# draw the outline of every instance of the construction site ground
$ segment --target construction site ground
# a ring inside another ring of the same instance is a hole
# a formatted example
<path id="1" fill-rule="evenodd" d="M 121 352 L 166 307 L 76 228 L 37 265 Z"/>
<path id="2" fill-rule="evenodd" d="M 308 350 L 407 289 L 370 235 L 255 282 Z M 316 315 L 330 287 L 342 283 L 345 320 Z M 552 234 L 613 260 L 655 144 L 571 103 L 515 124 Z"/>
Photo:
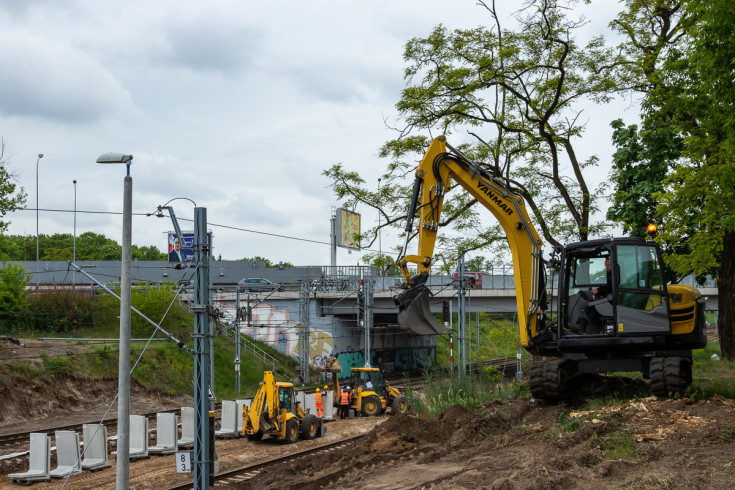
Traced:
<path id="1" fill-rule="evenodd" d="M 735 484 L 735 401 L 720 397 L 702 400 L 642 398 L 590 410 L 585 404 L 555 405 L 520 397 L 470 409 L 455 406 L 432 418 L 415 415 L 339 420 L 329 423 L 326 437 L 287 446 L 274 438 L 252 443 L 244 439 L 216 440 L 221 472 L 292 453 L 327 442 L 334 442 L 357 434 L 370 432 L 368 436 L 338 451 L 300 458 L 289 463 L 267 468 L 248 482 L 224 488 L 489 488 L 497 489 L 598 488 L 732 488 Z M 65 423 L 89 421 L 92 408 L 56 400 L 34 399 L 33 390 L 9 386 L 0 404 L 14 415 L 0 422 L 0 432 Z M 131 489 L 162 489 L 191 479 L 191 475 L 175 474 L 174 456 L 155 456 L 130 463 Z M 111 469 L 72 477 L 67 489 L 115 488 L 115 459 L 111 457 Z M 143 408 L 180 406 L 183 400 L 166 399 L 137 388 L 133 395 L 133 406 Z M 6 477 L 8 473 L 28 470 L 27 456 L 0 462 L 0 488 L 18 488 Z M 96 400 L 102 409 L 97 386 L 74 386 L 70 380 L 75 400 Z M 34 488 L 60 488 L 60 481 L 35 484 Z M 15 448 L 3 448 L 3 454 L 27 449 L 27 443 Z M 22 420 L 23 406 L 33 408 L 33 413 Z M 56 417 L 40 407 L 55 407 Z"/>

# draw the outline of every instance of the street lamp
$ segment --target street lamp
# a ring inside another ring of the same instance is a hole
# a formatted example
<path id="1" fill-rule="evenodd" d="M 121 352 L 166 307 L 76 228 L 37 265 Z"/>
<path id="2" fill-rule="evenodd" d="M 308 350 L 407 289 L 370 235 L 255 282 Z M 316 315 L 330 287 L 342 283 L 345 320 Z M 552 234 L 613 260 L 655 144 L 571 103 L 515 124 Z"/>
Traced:
<path id="1" fill-rule="evenodd" d="M 36 169 L 36 229 L 37 233 L 36 240 L 36 263 L 37 267 L 36 276 L 36 288 L 35 286 L 36 293 L 38 296 L 39 290 L 40 263 L 39 260 L 39 196 L 38 174 L 39 164 L 40 159 L 43 158 L 43 154 L 39 153 L 37 158 Z"/>
<path id="2" fill-rule="evenodd" d="M 132 179 L 130 175 L 130 166 L 132 162 L 133 156 L 120 153 L 106 153 L 98 157 L 97 163 L 106 164 L 126 164 L 126 175 L 124 180 L 122 250 L 121 265 L 121 284 L 120 325 L 118 387 L 118 423 L 116 477 L 116 486 L 117 490 L 127 489 L 129 485 L 130 421 L 130 350 L 131 328 L 131 260 L 132 208 Z"/>
<path id="3" fill-rule="evenodd" d="M 382 250 L 382 246 L 381 233 L 380 222 L 381 224 L 380 215 L 381 211 L 378 207 L 378 233 L 379 247 L 380 271 L 380 276 L 383 277 L 383 271 Z M 378 199 L 380 199 L 380 184 L 382 179 L 378 177 Z"/>
<path id="4" fill-rule="evenodd" d="M 76 220 L 77 198 L 77 180 L 75 179 L 73 180 L 74 188 L 74 202 L 73 239 L 73 263 L 76 263 Z M 75 290 L 75 271 L 73 271 L 72 279 L 73 281 L 72 289 Z"/>

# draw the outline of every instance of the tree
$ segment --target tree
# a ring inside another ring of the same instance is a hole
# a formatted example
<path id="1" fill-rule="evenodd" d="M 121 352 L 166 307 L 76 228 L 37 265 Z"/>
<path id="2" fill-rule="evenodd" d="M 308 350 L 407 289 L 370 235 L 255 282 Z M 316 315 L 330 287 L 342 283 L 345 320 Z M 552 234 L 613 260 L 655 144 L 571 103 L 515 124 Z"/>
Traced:
<path id="1" fill-rule="evenodd" d="M 256 256 L 252 258 L 247 258 L 237 259 L 240 261 L 260 261 L 264 262 L 267 268 L 292 268 L 295 266 L 289 262 L 273 262 L 268 259 L 258 256 Z"/>
<path id="2" fill-rule="evenodd" d="M 8 228 L 9 222 L 5 220 L 5 214 L 22 208 L 25 203 L 26 195 L 23 188 L 18 188 L 14 181 L 14 177 L 8 169 L 8 160 L 5 156 L 5 140 L 0 137 L 0 233 L 4 232 Z"/>
<path id="3" fill-rule="evenodd" d="M 604 226 L 591 223 L 590 214 L 597 210 L 596 199 L 601 196 L 601 189 L 590 189 L 585 178 L 585 169 L 598 163 L 596 157 L 579 158 L 574 143 L 583 132 L 578 103 L 584 100 L 607 102 L 615 89 L 612 68 L 618 60 L 601 37 L 593 38 L 585 47 L 576 41 L 575 33 L 585 21 L 567 19 L 564 1 L 534 0 L 516 14 L 518 29 L 504 29 L 494 3 L 479 2 L 489 17 L 491 27 L 449 31 L 440 24 L 427 37 L 409 40 L 405 48 L 405 77 L 408 83 L 396 107 L 405 124 L 397 138 L 382 146 L 379 156 L 390 159 L 379 193 L 368 191 L 358 173 L 345 170 L 340 163 L 325 171 L 339 199 L 346 199 L 345 206 L 368 205 L 382 213 L 381 225 L 399 227 L 404 223 L 410 189 L 404 179 L 416 165 L 406 158 L 423 153 L 429 142 L 428 134 L 464 132 L 470 142 L 453 144 L 497 178 L 505 180 L 509 188 L 524 198 L 546 240 L 552 244 L 583 239 L 601 231 Z M 451 236 L 445 232 L 439 237 L 434 261 L 456 262 L 457 250 L 472 251 L 489 245 L 505 243 L 501 228 L 483 225 L 473 200 L 466 192 L 450 193 L 445 199 L 442 226 L 451 226 L 460 233 Z"/>
<path id="4" fill-rule="evenodd" d="M 10 264 L 4 264 L 0 269 L 0 313 L 11 313 L 23 311 L 26 306 L 26 287 L 30 276 L 26 274 L 22 266 Z"/>
<path id="5" fill-rule="evenodd" d="M 687 247 L 687 252 L 667 255 L 667 265 L 681 275 L 692 273 L 700 276 L 715 271 L 717 276 L 719 312 L 718 329 L 722 354 L 729 359 L 735 359 L 735 167 L 733 163 L 735 155 L 735 89 L 732 83 L 732 65 L 735 58 L 735 44 L 730 33 L 735 17 L 730 3 L 724 0 L 627 0 L 625 10 L 614 23 L 628 38 L 628 54 L 633 62 L 626 66 L 631 69 L 626 73 L 644 95 L 643 120 L 665 120 L 682 139 L 684 145 L 680 159 L 663 181 L 663 190 L 655 196 L 659 202 L 657 210 L 663 220 L 658 241 L 665 245 Z"/>

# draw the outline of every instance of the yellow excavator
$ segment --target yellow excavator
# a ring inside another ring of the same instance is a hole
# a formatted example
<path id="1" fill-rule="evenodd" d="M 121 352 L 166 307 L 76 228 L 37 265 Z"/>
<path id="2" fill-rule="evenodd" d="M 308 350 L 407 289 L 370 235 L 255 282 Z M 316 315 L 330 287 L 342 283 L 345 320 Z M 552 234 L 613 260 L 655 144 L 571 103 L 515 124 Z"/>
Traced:
<path id="1" fill-rule="evenodd" d="M 522 197 L 512 190 L 506 181 L 490 174 L 447 143 L 445 135 L 432 141 L 417 169 L 406 229 L 406 240 L 398 262 L 405 280 L 393 301 L 399 308 L 398 323 L 406 332 L 420 334 L 441 334 L 446 331 L 430 310 L 431 293 L 427 286 L 444 197 L 455 182 L 496 217 L 505 232 L 513 263 L 521 346 L 536 357 L 529 373 L 533 397 L 554 400 L 564 398 L 573 380 L 584 374 L 625 371 L 639 371 L 650 380 L 653 393 L 659 396 L 684 392 L 692 380 L 692 350 L 706 346 L 706 326 L 704 318 L 704 299 L 695 287 L 665 284 L 660 248 L 653 241 L 627 237 L 584 241 L 555 247 L 548 263 L 541 257 L 542 242 L 530 220 Z M 547 264 L 558 272 L 555 322 L 547 300 L 547 285 L 545 268 Z M 413 220 L 418 209 L 418 254 L 406 255 L 409 238 L 414 233 Z M 409 264 L 416 265 L 416 274 L 410 274 Z"/>
<path id="2" fill-rule="evenodd" d="M 326 433 L 326 427 L 321 419 L 312 414 L 304 412 L 300 404 L 295 399 L 293 384 L 285 382 L 277 382 L 272 371 L 265 371 L 263 380 L 250 406 L 244 415 L 242 432 L 249 440 L 254 441 L 260 440 L 265 435 L 280 436 L 289 444 L 297 442 L 300 436 L 304 439 L 312 439 L 320 437 Z"/>
<path id="3" fill-rule="evenodd" d="M 371 367 L 352 367 L 350 379 L 348 383 L 352 394 L 352 400 L 350 406 L 355 412 L 364 416 L 375 416 L 379 415 L 390 407 L 393 414 L 399 413 L 404 414 L 408 412 L 408 402 L 405 396 L 396 388 L 391 386 L 382 376 L 380 369 Z M 342 373 L 342 368 L 336 358 L 331 358 L 322 366 L 317 367 L 318 372 L 332 372 L 335 407 L 339 406 L 339 397 L 341 390 L 338 374 Z"/>

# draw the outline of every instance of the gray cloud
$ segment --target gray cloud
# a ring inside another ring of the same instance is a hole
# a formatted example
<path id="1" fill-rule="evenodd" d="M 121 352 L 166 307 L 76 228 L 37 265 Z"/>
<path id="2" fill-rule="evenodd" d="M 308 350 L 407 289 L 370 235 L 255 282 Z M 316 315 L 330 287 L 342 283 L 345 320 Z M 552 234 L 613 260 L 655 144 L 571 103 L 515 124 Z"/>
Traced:
<path id="1" fill-rule="evenodd" d="M 31 116 L 71 122 L 86 122 L 117 114 L 132 107 L 130 96 L 120 83 L 85 53 L 60 43 L 51 41 L 24 31 L 3 30 L 0 34 L 0 57 L 5 65 L 0 72 L 0 110 L 4 116 Z"/>

